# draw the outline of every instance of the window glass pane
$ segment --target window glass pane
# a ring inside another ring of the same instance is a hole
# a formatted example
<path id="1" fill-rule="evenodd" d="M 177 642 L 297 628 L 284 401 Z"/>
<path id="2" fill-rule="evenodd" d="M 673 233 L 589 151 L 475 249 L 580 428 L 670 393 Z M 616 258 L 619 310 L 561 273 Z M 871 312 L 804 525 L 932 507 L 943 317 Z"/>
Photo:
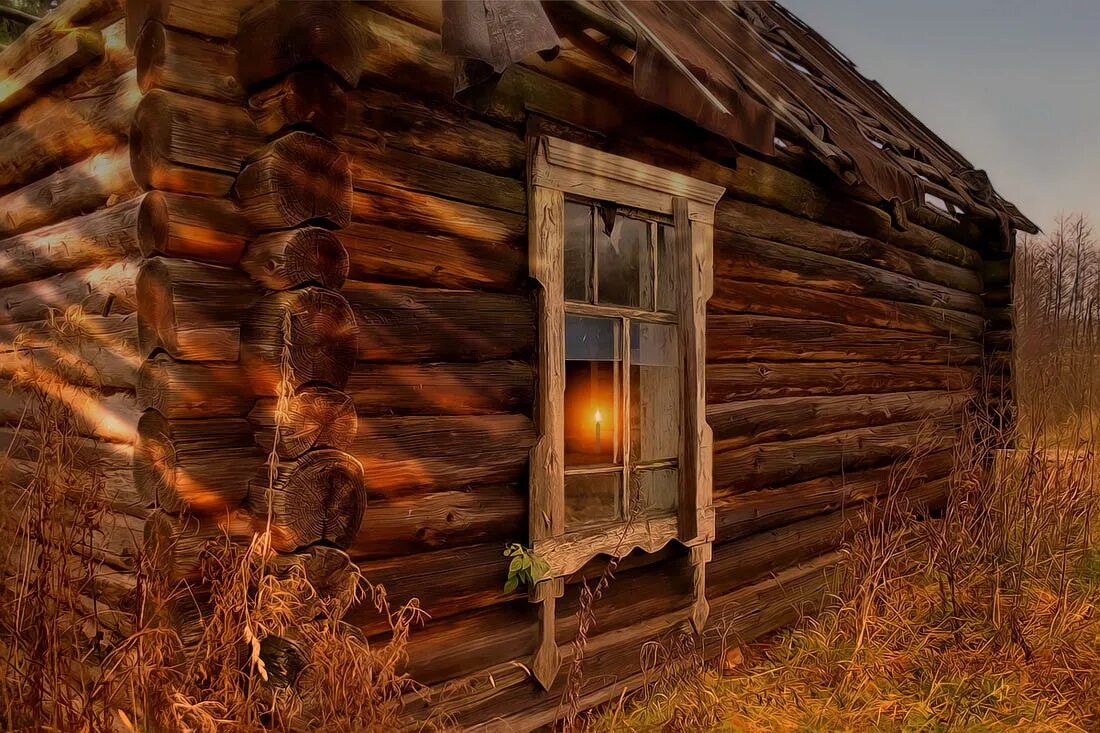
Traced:
<path id="1" fill-rule="evenodd" d="M 675 325 L 631 321 L 630 386 L 630 424 L 631 428 L 630 449 L 632 461 L 639 463 L 677 458 L 679 454 L 681 411 L 681 385 L 677 329 Z"/>
<path id="2" fill-rule="evenodd" d="M 647 470 L 641 469 L 635 471 L 631 479 L 631 505 L 630 512 L 632 516 L 661 516 L 675 513 L 678 505 L 679 485 L 679 475 L 677 467 Z"/>
<path id="3" fill-rule="evenodd" d="M 622 325 L 619 319 L 566 315 L 566 365 L 564 402 L 565 422 L 565 466 L 622 464 L 621 431 L 619 426 L 622 398 Z"/>
<path id="4" fill-rule="evenodd" d="M 675 228 L 666 224 L 658 224 L 657 256 L 657 311 L 677 312 L 678 284 L 678 271 L 675 253 Z"/>
<path id="5" fill-rule="evenodd" d="M 621 518 L 622 473 L 617 473 L 570 475 L 565 478 L 565 521 L 567 532 L 584 525 L 612 522 Z"/>
<path id="6" fill-rule="evenodd" d="M 638 219 L 617 215 L 609 236 L 604 230 L 602 220 L 596 238 L 598 281 L 598 301 L 603 304 L 649 309 L 653 309 L 653 266 L 649 243 L 649 223 Z"/>
<path id="7" fill-rule="evenodd" d="M 564 297 L 568 300 L 584 302 L 591 302 L 592 249 L 593 225 L 593 206 L 566 201 L 565 207 L 564 256 Z"/>

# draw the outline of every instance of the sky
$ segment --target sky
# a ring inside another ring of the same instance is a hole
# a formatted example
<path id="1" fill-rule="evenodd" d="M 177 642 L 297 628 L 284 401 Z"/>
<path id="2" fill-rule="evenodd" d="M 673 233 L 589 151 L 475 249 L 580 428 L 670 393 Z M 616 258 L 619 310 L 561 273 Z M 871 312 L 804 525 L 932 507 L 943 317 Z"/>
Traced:
<path id="1" fill-rule="evenodd" d="M 1057 214 L 1083 212 L 1100 227 L 1100 0 L 780 0 L 784 5 L 824 36 L 855 63 L 864 76 L 876 80 L 917 117 L 978 168 L 987 170 L 995 189 L 1044 229 L 1049 229 Z"/>

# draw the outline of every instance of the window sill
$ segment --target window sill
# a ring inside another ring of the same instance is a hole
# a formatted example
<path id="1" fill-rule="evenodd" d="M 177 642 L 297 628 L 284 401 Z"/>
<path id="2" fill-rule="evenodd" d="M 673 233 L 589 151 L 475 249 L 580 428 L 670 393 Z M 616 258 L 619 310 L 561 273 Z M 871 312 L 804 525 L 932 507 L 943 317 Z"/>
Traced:
<path id="1" fill-rule="evenodd" d="M 677 537 L 679 528 L 678 518 L 673 515 L 664 517 L 637 519 L 629 523 L 620 523 L 585 529 L 564 535 L 535 542 L 533 549 L 550 567 L 548 577 L 560 577 L 570 575 L 580 569 L 593 558 L 601 554 L 617 557 L 622 557 L 639 548 L 648 553 L 655 553 Z"/>

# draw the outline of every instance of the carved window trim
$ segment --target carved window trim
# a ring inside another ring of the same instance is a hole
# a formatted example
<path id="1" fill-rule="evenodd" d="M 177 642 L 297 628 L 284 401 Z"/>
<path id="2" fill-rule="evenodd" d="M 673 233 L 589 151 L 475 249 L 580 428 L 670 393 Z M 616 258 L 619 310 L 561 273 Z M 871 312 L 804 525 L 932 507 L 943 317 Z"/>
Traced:
<path id="1" fill-rule="evenodd" d="M 599 553 L 622 557 L 637 548 L 654 553 L 674 539 L 688 547 L 711 543 L 715 531 L 712 501 L 712 436 L 705 418 L 705 307 L 713 289 L 712 261 L 714 210 L 725 189 L 687 176 L 549 136 L 534 138 L 529 169 L 529 252 L 531 277 L 538 282 L 538 390 L 535 415 L 538 438 L 531 455 L 529 532 L 532 549 L 550 565 L 549 579 L 573 574 Z M 679 510 L 675 517 L 637 518 L 590 530 L 565 532 L 564 408 L 565 375 L 564 210 L 566 194 L 671 217 L 674 226 L 680 288 L 678 325 L 683 392 L 682 409 Z"/>

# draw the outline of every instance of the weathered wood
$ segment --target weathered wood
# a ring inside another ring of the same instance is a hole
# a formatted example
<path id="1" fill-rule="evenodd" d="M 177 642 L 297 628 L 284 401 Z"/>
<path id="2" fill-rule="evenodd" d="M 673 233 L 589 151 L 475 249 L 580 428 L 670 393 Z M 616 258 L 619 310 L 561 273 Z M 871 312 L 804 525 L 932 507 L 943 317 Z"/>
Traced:
<path id="1" fill-rule="evenodd" d="M 224 196 L 231 190 L 234 177 L 250 154 L 263 145 L 263 137 L 242 107 L 224 104 L 159 89 L 155 89 L 143 96 L 135 114 L 130 139 L 132 168 L 136 181 L 144 187 L 201 195 Z"/>
<path id="2" fill-rule="evenodd" d="M 32 282 L 0 289 L 0 325 L 46 320 L 52 315 L 65 313 L 72 317 L 83 315 L 103 316 L 124 315 L 135 312 L 136 306 L 136 290 L 135 283 L 138 267 L 136 260 L 124 260 L 113 264 L 60 274 Z"/>
<path id="3" fill-rule="evenodd" d="M 102 34 L 96 30 L 86 29 L 76 29 L 62 37 L 15 72 L 6 76 L 4 85 L 0 90 L 0 114 L 19 106 L 35 96 L 38 91 L 52 82 L 70 73 L 103 54 L 104 44 Z"/>
<path id="4" fill-rule="evenodd" d="M 723 451 L 758 443 L 768 443 L 855 428 L 868 427 L 894 422 L 921 420 L 961 412 L 976 395 L 973 391 L 959 392 L 923 391 L 850 396 L 794 397 L 745 401 L 708 406 L 707 418 L 714 430 L 715 450 Z"/>
<path id="5" fill-rule="evenodd" d="M 143 199 L 138 198 L 80 217 L 11 237 L 0 241 L 0 287 L 37 280 L 54 274 L 101 265 L 139 255 L 138 238 L 139 213 Z"/>
<path id="6" fill-rule="evenodd" d="M 303 131 L 295 131 L 279 138 L 251 157 L 237 179 L 234 190 L 244 214 L 255 227 L 262 230 L 284 229 L 310 222 L 324 221 L 336 227 L 347 226 L 351 217 L 351 181 L 347 155 L 331 142 Z"/>
<path id="7" fill-rule="evenodd" d="M 60 380 L 88 387 L 134 389 L 140 359 L 138 352 L 138 326 L 136 314 L 101 316 L 78 314 L 76 316 L 0 326 L 0 373 L 37 383 L 42 380 Z"/>
<path id="8" fill-rule="evenodd" d="M 157 257 L 146 260 L 137 279 L 137 295 L 139 307 L 139 340 L 142 354 L 150 354 L 156 349 L 162 349 L 176 358 L 197 361 L 230 361 L 238 358 L 241 348 L 241 322 L 260 294 L 245 275 L 235 270 L 185 260 Z"/>
<path id="9" fill-rule="evenodd" d="M 281 459 L 293 459 L 314 448 L 328 448 L 347 449 L 356 433 L 357 419 L 354 405 L 348 395 L 331 387 L 309 386 L 299 389 L 289 396 L 280 410 L 277 398 L 260 399 L 249 414 L 249 419 L 253 426 L 255 441 L 267 454 L 273 449 Z"/>
<path id="10" fill-rule="evenodd" d="M 355 188 L 367 190 L 379 185 L 419 192 L 476 205 L 522 214 L 526 212 L 526 197 L 523 184 L 517 179 L 497 175 L 417 154 L 389 148 L 349 136 L 337 136 L 337 144 L 350 155 L 351 174 Z"/>
<path id="11" fill-rule="evenodd" d="M 614 147 L 617 152 L 651 162 L 725 187 L 731 197 L 776 208 L 799 217 L 821 222 L 840 229 L 854 232 L 968 269 L 976 268 L 982 256 L 975 250 L 932 230 L 912 224 L 905 230 L 896 229 L 889 213 L 879 208 L 852 200 L 850 192 L 829 190 L 789 171 L 749 156 L 739 156 L 736 168 L 727 167 L 671 143 L 644 136 L 621 136 Z"/>
<path id="12" fill-rule="evenodd" d="M 230 39 L 237 34 L 241 11 L 251 4 L 251 0 L 225 0 L 210 7 L 198 6 L 188 0 L 126 0 L 127 44 L 133 47 L 146 21 L 158 21 L 168 27 L 218 39 Z"/>
<path id="13" fill-rule="evenodd" d="M 207 515 L 192 515 L 174 516 L 160 510 L 150 513 L 143 530 L 143 551 L 148 558 L 150 567 L 154 568 L 170 586 L 183 581 L 199 581 L 204 575 L 203 565 L 213 552 L 232 542 L 248 541 L 254 534 L 263 531 L 263 524 L 247 511 L 238 510 Z"/>
<path id="14" fill-rule="evenodd" d="M 0 75 L 10 74 L 50 47 L 70 29 L 82 26 L 103 27 L 121 15 L 120 0 L 70 0 L 53 9 L 43 17 L 29 26 L 5 48 L 0 53 Z"/>
<path id="15" fill-rule="evenodd" d="M 341 547 L 349 546 L 359 530 L 366 501 L 362 468 L 354 458 L 338 450 L 322 449 L 308 453 L 298 460 L 279 464 L 273 475 L 269 476 L 266 469 L 251 482 L 248 498 L 248 509 L 262 521 L 266 520 L 272 530 L 272 547 L 280 551 L 291 551 L 316 542 L 327 541 Z"/>
<path id="16" fill-rule="evenodd" d="M 44 98 L 24 108 L 17 117 L 0 127 L 0 189 L 7 189 L 26 184 L 96 153 L 113 149 L 125 139 L 140 98 L 134 72 L 129 72 L 112 81 L 69 100 L 60 102 L 52 98 Z"/>
<path id="17" fill-rule="evenodd" d="M 931 420 L 895 423 L 866 428 L 860 428 L 793 440 L 761 444 L 715 453 L 714 468 L 716 490 L 739 492 L 786 484 L 870 467 L 897 459 L 915 450 L 935 450 L 950 446 L 954 439 L 955 427 L 960 421 L 959 415 Z"/>
<path id="18" fill-rule="evenodd" d="M 533 303 L 526 297 L 465 291 L 453 291 L 364 283 L 349 281 L 342 291 L 354 311 L 359 327 L 358 358 L 363 361 L 409 362 L 439 360 L 470 361 L 524 357 L 533 350 L 535 333 Z"/>
<path id="19" fill-rule="evenodd" d="M 293 388 L 314 381 L 340 388 L 345 384 L 352 370 L 356 356 L 357 328 L 355 315 L 348 303 L 339 293 L 319 287 L 308 287 L 303 289 L 269 294 L 255 304 L 245 320 L 242 332 L 241 362 L 247 368 L 255 394 L 274 395 L 278 393 L 278 386 L 285 378 Z"/>
<path id="20" fill-rule="evenodd" d="M 418 489 L 445 489 L 482 484 L 495 484 L 519 481 L 526 475 L 528 451 L 534 443 L 534 427 L 527 417 L 520 415 L 412 416 L 361 419 L 356 437 L 349 451 L 363 464 L 367 492 L 372 496 L 389 496 Z"/>
<path id="21" fill-rule="evenodd" d="M 80 435 L 98 438 L 109 442 L 133 443 L 137 435 L 137 425 L 140 414 L 132 395 L 125 392 L 108 394 L 92 389 L 62 383 L 58 380 L 43 380 L 34 385 L 48 403 L 63 406 L 71 415 L 75 431 Z M 0 423 L 11 425 L 21 424 L 34 427 L 42 427 L 42 401 L 23 387 L 8 382 L 0 384 Z"/>
<path id="22" fill-rule="evenodd" d="M 521 174 L 526 160 L 526 147 L 522 138 L 515 130 L 487 124 L 449 105 L 427 103 L 405 94 L 398 94 L 376 88 L 360 88 L 349 97 L 349 120 L 343 131 L 374 144 L 517 179 Z"/>
<path id="23" fill-rule="evenodd" d="M 743 363 L 712 363 L 707 366 L 707 401 L 711 404 L 731 402 L 739 400 L 820 395 L 860 394 L 923 389 L 955 391 L 969 389 L 974 382 L 976 371 L 971 368 L 925 364 L 898 364 L 871 362 L 747 362 Z"/>
<path id="24" fill-rule="evenodd" d="M 523 246 L 490 244 L 438 234 L 421 233 L 357 222 L 339 233 L 350 257 L 350 273 L 353 278 L 385 280 L 445 287 L 517 291 L 527 280 L 527 252 Z"/>
<path id="25" fill-rule="evenodd" d="M 144 93 L 159 88 L 228 103 L 243 102 L 244 92 L 236 78 L 237 68 L 237 52 L 226 44 L 208 40 L 169 28 L 157 20 L 149 20 L 141 29 L 134 46 L 138 83 Z"/>
<path id="26" fill-rule="evenodd" d="M 983 305 L 978 295 L 945 287 L 907 276 L 889 272 L 873 267 L 794 247 L 727 232 L 716 241 L 715 277 L 735 280 L 766 281 L 840 293 L 913 303 L 981 314 Z"/>
<path id="27" fill-rule="evenodd" d="M 139 242 L 143 253 L 148 256 L 159 254 L 213 263 L 229 265 L 238 261 L 253 231 L 233 202 L 224 199 L 156 191 L 150 191 L 145 197 L 139 225 Z"/>
<path id="28" fill-rule="evenodd" d="M 361 188 L 353 191 L 353 217 L 358 221 L 394 229 L 403 229 L 412 232 L 447 235 L 453 238 L 504 247 L 522 245 L 526 242 L 527 230 L 526 217 L 507 211 L 474 205 L 378 183 L 365 184 L 361 180 Z"/>
<path id="29" fill-rule="evenodd" d="M 307 127 L 327 137 L 331 137 L 345 126 L 348 109 L 347 95 L 331 73 L 323 69 L 305 68 L 293 71 L 267 88 L 260 91 L 251 96 L 248 104 L 251 115 L 258 128 L 269 137 L 286 130 Z"/>
<path id="30" fill-rule="evenodd" d="M 942 363 L 957 365 L 980 360 L 980 346 L 972 341 L 898 331 L 836 324 L 823 321 L 811 321 L 751 315 L 717 315 L 708 318 L 708 361 L 753 360 L 874 361 Z"/>
<path id="31" fill-rule="evenodd" d="M 211 513 L 235 509 L 248 494 L 248 483 L 263 464 L 264 457 L 253 443 L 251 426 L 246 419 L 226 418 L 202 420 L 169 420 L 155 410 L 145 410 L 138 425 L 138 438 L 134 450 L 134 477 L 138 490 L 145 499 L 167 512 L 175 514 L 183 511 Z"/>
<path id="32" fill-rule="evenodd" d="M 345 388 L 360 414 L 377 416 L 391 414 L 448 415 L 504 413 L 530 414 L 534 403 L 535 373 L 530 363 L 515 361 L 490 361 L 481 363 L 448 363 L 393 365 L 377 364 L 364 367 L 353 372 Z"/>
<path id="33" fill-rule="evenodd" d="M 952 336 L 974 341 L 983 331 L 984 319 L 979 315 L 929 306 L 826 292 L 799 287 L 753 282 L 729 280 L 720 277 L 715 284 L 715 295 L 708 304 L 713 313 L 755 313 L 763 315 L 829 321 L 854 325 L 886 328 L 923 333 Z"/>
<path id="34" fill-rule="evenodd" d="M 144 361 L 138 375 L 136 390 L 138 403 L 144 408 L 154 408 L 169 419 L 185 418 L 233 417 L 246 415 L 254 403 L 249 380 L 244 368 L 234 362 L 225 363 L 209 362 L 180 362 L 163 353 Z"/>
<path id="35" fill-rule="evenodd" d="M 256 5 L 242 16 L 237 42 L 241 60 L 240 67 L 241 79 L 249 88 L 301 65 L 319 63 L 333 70 L 351 88 L 356 87 L 364 64 L 364 52 L 375 44 L 369 27 L 360 21 L 352 3 L 322 1 L 303 3 L 281 0 L 271 0 Z"/>
<path id="36" fill-rule="evenodd" d="M 372 500 L 365 510 L 362 529 L 348 549 L 355 559 L 397 557 L 479 543 L 494 543 L 498 548 L 510 538 L 522 537 L 526 529 L 528 502 L 526 489 L 513 485 L 498 486 L 480 486 L 473 489 L 445 491 Z"/>
<path id="37" fill-rule="evenodd" d="M 250 243 L 239 265 L 258 283 L 273 290 L 284 290 L 310 284 L 314 284 L 333 289 L 341 288 L 349 271 L 349 256 L 342 243 L 333 233 L 320 227 L 305 227 L 275 232 L 262 236 Z"/>
<path id="38" fill-rule="evenodd" d="M 138 190 L 130 170 L 129 153 L 124 145 L 92 156 L 50 175 L 35 181 L 0 198 L 0 236 L 8 236 L 34 228 L 56 223 L 83 214 L 92 212 L 110 203 L 133 196 Z"/>
<path id="39" fill-rule="evenodd" d="M 791 524 L 796 521 L 846 508 L 857 509 L 860 503 L 885 495 L 892 485 L 901 480 L 918 483 L 940 479 L 948 475 L 954 466 L 954 451 L 947 450 L 869 470 L 817 478 L 783 487 L 715 496 L 716 541 L 723 543 L 766 530 Z"/>
<path id="40" fill-rule="evenodd" d="M 726 198 L 716 209 L 716 226 L 720 232 L 729 232 L 813 250 L 819 253 L 853 261 L 967 292 L 980 292 L 980 281 L 974 269 L 943 262 L 873 238 L 787 214 L 768 207 Z"/>

